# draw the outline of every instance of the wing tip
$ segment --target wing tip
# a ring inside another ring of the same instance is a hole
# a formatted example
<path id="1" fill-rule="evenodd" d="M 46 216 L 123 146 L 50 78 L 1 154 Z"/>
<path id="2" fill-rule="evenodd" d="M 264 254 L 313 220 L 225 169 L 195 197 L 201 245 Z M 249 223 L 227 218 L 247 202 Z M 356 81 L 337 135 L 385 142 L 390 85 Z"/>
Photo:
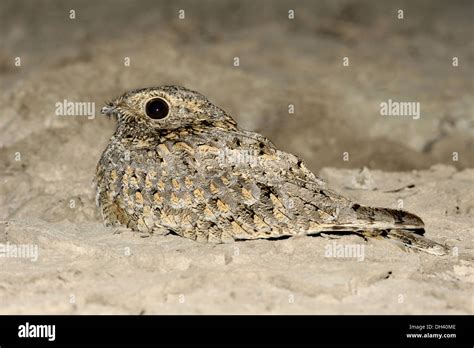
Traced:
<path id="1" fill-rule="evenodd" d="M 393 209 L 389 208 L 371 207 L 364 206 L 357 204 L 353 204 L 352 209 L 357 213 L 357 219 L 373 222 L 385 222 L 393 224 L 393 228 L 420 229 L 424 229 L 424 223 L 422 219 L 418 216 L 412 213 L 402 210 Z"/>

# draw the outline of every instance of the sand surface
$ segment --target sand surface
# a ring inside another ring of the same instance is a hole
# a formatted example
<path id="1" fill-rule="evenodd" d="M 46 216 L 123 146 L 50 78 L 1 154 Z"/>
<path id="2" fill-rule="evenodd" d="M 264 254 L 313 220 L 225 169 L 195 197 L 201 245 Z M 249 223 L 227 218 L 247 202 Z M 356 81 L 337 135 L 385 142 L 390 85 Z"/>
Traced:
<path id="1" fill-rule="evenodd" d="M 353 313 L 409 313 L 452 314 L 473 313 L 473 291 L 474 276 L 472 219 L 474 214 L 473 169 L 458 171 L 452 167 L 439 165 L 427 170 L 405 173 L 363 172 L 371 177 L 373 190 L 360 190 L 358 182 L 360 171 L 326 168 L 321 172 L 331 186 L 346 187 L 340 191 L 364 203 L 396 208 L 402 199 L 405 208 L 420 215 L 427 223 L 427 236 L 453 247 L 453 254 L 443 257 L 407 252 L 384 240 L 365 240 L 356 236 L 345 236 L 335 239 L 328 237 L 300 237 L 275 241 L 260 240 L 217 245 L 201 244 L 172 235 L 143 238 L 132 232 L 113 233 L 113 229 L 104 227 L 93 214 L 94 206 L 92 195 L 85 192 L 76 196 L 77 206 L 71 209 L 66 201 L 60 200 L 39 218 L 19 215 L 2 224 L 0 242 L 17 245 L 33 244 L 38 246 L 38 261 L 25 258 L 9 258 L 2 260 L 0 287 L 2 313 L 145 313 L 149 314 L 170 313 Z M 345 244 L 363 246 L 363 254 L 329 254 L 327 249 L 336 250 Z M 37 195 L 37 204 L 45 205 L 43 196 Z"/>
<path id="2" fill-rule="evenodd" d="M 474 139 L 473 105 L 472 1 L 407 1 L 369 1 L 287 2 L 283 1 L 203 2 L 142 2 L 139 9 L 129 1 L 77 2 L 46 1 L 41 8 L 28 1 L 1 1 L 0 8 L 1 49 L 0 54 L 0 245 L 37 247 L 38 258 L 0 257 L 0 314 L 107 313 L 253 313 L 362 314 L 414 313 L 459 314 L 474 313 L 473 295 Z M 407 252 L 386 241 L 347 236 L 335 239 L 328 237 L 301 237 L 275 241 L 252 241 L 221 245 L 201 244 L 172 235 L 147 237 L 103 227 L 95 206 L 91 184 L 97 161 L 116 125 L 98 114 L 103 103 L 132 88 L 175 83 L 201 92 L 232 115 L 245 128 L 261 132 L 284 150 L 298 154 L 336 190 L 364 204 L 406 209 L 424 218 L 428 237 L 454 247 L 451 255 L 443 257 Z M 378 106 L 387 99 L 421 101 L 421 119 L 381 117 Z M 55 104 L 64 100 L 95 102 L 95 118 L 55 115 Z M 332 257 L 326 253 L 346 245 L 364 250 L 362 257 Z M 397 8 L 405 8 L 406 17 L 402 23 L 396 19 Z M 288 7 L 296 10 L 296 20 L 288 21 Z M 71 7 L 78 11 L 75 21 L 67 17 Z M 178 20 L 178 9 L 186 9 L 186 20 Z M 456 69 L 450 64 L 454 54 L 461 63 Z M 342 68 L 343 56 L 350 57 L 350 67 Z M 295 114 L 288 114 L 288 104 L 295 105 Z M 20 56 L 22 65 L 14 67 L 14 58 Z M 233 66 L 234 57 L 240 57 L 240 67 Z M 125 57 L 130 58 L 131 66 L 123 66 Z"/>

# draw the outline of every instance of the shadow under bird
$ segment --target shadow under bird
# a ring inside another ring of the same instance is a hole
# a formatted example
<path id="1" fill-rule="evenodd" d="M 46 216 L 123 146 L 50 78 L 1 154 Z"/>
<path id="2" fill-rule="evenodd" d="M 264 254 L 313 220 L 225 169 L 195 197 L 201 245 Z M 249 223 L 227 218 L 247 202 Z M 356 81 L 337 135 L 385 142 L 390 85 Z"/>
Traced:
<path id="1" fill-rule="evenodd" d="M 300 235 L 316 235 L 322 233 L 353 233 L 366 237 L 383 237 L 396 241 L 399 245 L 437 255 L 448 253 L 448 247 L 423 237 L 424 223 L 417 215 L 400 210 L 362 206 L 328 189 L 323 181 L 313 174 L 298 157 L 280 150 L 261 134 L 241 129 L 232 117 L 199 93 L 177 86 L 162 86 L 134 90 L 124 94 L 103 108 L 101 112 L 117 119 L 117 127 L 98 164 L 95 180 L 97 204 L 106 225 L 127 227 L 140 232 L 160 234 L 172 233 L 198 241 L 216 243 L 265 238 L 269 239 Z"/>

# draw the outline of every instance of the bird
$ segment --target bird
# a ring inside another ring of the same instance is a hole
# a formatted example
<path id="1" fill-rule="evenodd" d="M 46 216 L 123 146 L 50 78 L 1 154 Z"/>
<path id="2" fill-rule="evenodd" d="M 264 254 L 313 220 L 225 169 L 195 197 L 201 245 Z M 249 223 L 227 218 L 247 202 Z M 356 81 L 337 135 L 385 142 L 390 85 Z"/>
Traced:
<path id="1" fill-rule="evenodd" d="M 355 234 L 364 237 L 385 238 L 395 242 L 407 250 L 421 251 L 440 256 L 448 253 L 449 247 L 424 237 L 424 222 L 417 215 L 401 210 L 361 205 L 329 188 L 324 181 L 307 168 L 303 160 L 276 147 L 269 139 L 258 133 L 242 129 L 232 117 L 198 92 L 180 86 L 169 85 L 130 90 L 101 108 L 101 113 L 116 119 L 117 126 L 97 165 L 94 181 L 96 192 L 96 203 L 106 226 L 116 226 L 148 234 L 174 234 L 200 242 L 221 243 L 259 239 L 276 240 L 300 235 Z"/>

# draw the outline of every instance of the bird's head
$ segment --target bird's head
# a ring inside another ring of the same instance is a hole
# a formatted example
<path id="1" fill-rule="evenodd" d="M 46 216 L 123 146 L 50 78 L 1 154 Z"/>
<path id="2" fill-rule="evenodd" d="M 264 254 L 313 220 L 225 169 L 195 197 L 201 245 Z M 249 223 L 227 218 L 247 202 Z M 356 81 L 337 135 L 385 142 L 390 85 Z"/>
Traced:
<path id="1" fill-rule="evenodd" d="M 171 131 L 177 129 L 183 128 L 230 127 L 235 127 L 235 121 L 222 110 L 213 104 L 205 97 L 199 93 L 182 87 L 174 86 L 163 86 L 159 87 L 143 88 L 128 92 L 117 98 L 102 108 L 101 113 L 111 116 L 115 116 L 118 122 L 118 128 L 123 127 L 135 129 L 147 129 L 151 131 Z"/>

